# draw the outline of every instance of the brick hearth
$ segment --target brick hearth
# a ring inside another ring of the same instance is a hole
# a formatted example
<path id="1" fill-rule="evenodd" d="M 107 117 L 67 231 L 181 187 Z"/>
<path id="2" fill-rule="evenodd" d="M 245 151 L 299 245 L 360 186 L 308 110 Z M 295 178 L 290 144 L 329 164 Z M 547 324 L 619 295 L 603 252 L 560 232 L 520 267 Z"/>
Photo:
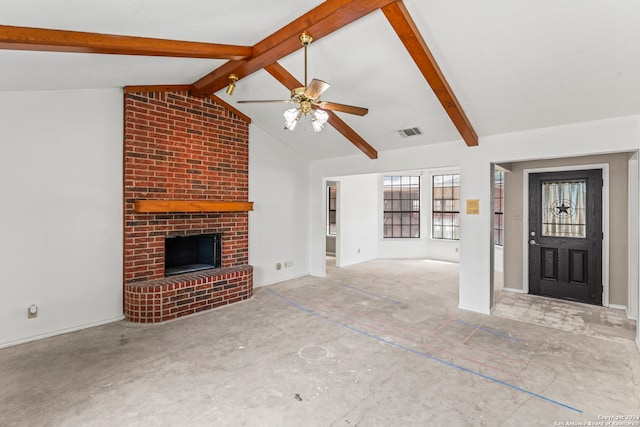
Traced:
<path id="1" fill-rule="evenodd" d="M 126 319 L 133 322 L 160 322 L 250 298 L 253 293 L 252 267 L 248 265 L 248 212 L 209 212 L 187 213 L 181 212 L 139 213 L 135 211 L 134 202 L 140 200 L 248 201 L 248 123 L 208 98 L 191 97 L 185 92 L 172 93 L 125 93 L 124 189 L 125 205 L 124 249 L 124 311 Z M 222 267 L 164 278 L 164 246 L 166 237 L 211 233 L 222 233 Z"/>

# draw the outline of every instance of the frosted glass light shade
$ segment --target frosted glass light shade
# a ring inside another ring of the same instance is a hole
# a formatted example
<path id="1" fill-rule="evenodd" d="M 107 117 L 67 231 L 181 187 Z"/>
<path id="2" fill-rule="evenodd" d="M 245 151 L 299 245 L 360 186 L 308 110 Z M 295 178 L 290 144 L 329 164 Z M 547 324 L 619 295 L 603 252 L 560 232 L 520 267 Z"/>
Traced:
<path id="1" fill-rule="evenodd" d="M 319 132 L 324 129 L 325 125 L 328 120 L 328 114 L 325 110 L 316 109 L 311 112 L 311 117 L 312 125 L 315 132 Z"/>
<path id="2" fill-rule="evenodd" d="M 300 118 L 302 115 L 301 109 L 292 108 L 284 112 L 285 123 L 284 125 L 286 129 L 293 131 Z"/>

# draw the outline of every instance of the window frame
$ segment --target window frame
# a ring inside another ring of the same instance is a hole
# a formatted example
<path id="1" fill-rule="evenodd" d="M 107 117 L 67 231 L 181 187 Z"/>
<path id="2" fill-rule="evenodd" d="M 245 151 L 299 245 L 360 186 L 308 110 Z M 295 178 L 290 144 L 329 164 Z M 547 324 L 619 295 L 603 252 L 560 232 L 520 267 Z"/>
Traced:
<path id="1" fill-rule="evenodd" d="M 407 174 L 382 174 L 382 239 L 400 239 L 404 240 L 413 239 L 422 239 L 422 174 L 419 173 Z M 387 180 L 391 182 L 391 188 L 388 187 Z M 388 198 L 386 194 L 392 194 L 392 198 Z M 387 235 L 389 230 L 392 235 Z M 394 192 L 394 188 L 399 191 Z"/>
<path id="2" fill-rule="evenodd" d="M 494 225 L 493 229 L 494 231 L 494 245 L 502 247 L 504 246 L 504 217 L 505 219 L 504 210 L 504 193 L 505 173 L 503 170 L 496 168 L 494 174 L 494 217 L 493 221 Z M 501 175 L 500 186 L 496 181 L 496 176 Z M 497 221 L 499 217 L 501 221 Z M 499 193 L 498 195 L 498 189 L 500 190 Z"/>
<path id="3" fill-rule="evenodd" d="M 431 172 L 431 239 L 441 241 L 459 241 L 460 221 L 460 171 L 445 171 Z M 451 181 L 451 185 L 445 186 L 443 185 L 436 187 L 436 177 L 441 177 L 444 184 L 445 177 L 450 177 Z M 451 196 L 446 198 L 442 197 L 436 198 L 436 188 L 441 188 L 440 192 L 443 196 L 448 192 L 445 188 L 450 190 Z M 447 206 L 447 201 L 451 208 L 447 209 L 436 209 L 437 204 Z M 446 215 L 450 215 L 450 224 L 446 224 L 444 219 Z M 436 227 L 441 227 L 440 232 L 436 232 Z M 445 226 L 451 233 L 445 233 Z M 438 220 L 435 219 L 440 216 Z"/>
<path id="4" fill-rule="evenodd" d="M 337 235 L 337 184 L 331 185 L 326 185 L 326 204 L 327 208 L 326 217 L 326 235 L 334 237 Z M 331 200 L 335 201 L 333 210 L 331 207 Z M 333 223 L 331 220 L 331 215 L 332 211 L 334 213 L 333 218 Z M 333 189 L 334 196 L 332 199 L 331 195 Z M 333 227 L 333 233 L 332 230 L 332 225 Z"/>

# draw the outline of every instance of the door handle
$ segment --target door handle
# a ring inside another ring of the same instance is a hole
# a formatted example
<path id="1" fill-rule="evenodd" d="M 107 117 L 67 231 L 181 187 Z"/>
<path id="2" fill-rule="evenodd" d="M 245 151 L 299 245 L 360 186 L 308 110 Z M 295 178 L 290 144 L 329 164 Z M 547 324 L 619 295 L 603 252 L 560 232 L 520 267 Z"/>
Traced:
<path id="1" fill-rule="evenodd" d="M 539 242 L 538 244 L 534 239 L 531 239 L 529 242 L 530 245 L 535 245 L 540 246 Z"/>

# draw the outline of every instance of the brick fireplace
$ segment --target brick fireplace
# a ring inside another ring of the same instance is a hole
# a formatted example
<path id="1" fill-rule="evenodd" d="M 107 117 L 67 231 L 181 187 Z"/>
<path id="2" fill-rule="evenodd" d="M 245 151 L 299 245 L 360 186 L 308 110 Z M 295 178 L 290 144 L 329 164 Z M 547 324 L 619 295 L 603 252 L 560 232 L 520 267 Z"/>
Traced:
<path id="1" fill-rule="evenodd" d="M 125 92 L 124 179 L 125 216 L 124 233 L 124 312 L 126 320 L 143 323 L 161 322 L 247 299 L 253 295 L 253 271 L 248 262 L 248 143 L 248 123 L 211 99 L 192 97 L 186 92 Z M 165 241 L 170 238 L 212 234 L 221 235 L 220 267 L 165 276 Z"/>

